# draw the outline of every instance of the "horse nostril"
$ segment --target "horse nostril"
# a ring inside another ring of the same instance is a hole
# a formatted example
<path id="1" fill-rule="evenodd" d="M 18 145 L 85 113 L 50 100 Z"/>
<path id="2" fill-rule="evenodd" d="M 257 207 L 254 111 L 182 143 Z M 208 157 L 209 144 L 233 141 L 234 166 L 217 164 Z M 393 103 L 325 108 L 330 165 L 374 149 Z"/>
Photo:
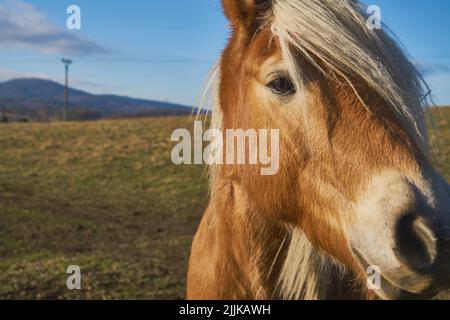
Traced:
<path id="1" fill-rule="evenodd" d="M 437 240 L 434 233 L 424 220 L 410 213 L 409 215 L 403 216 L 398 223 L 396 233 L 397 251 L 398 258 L 408 265 L 412 268 L 420 272 L 428 272 L 433 265 L 437 255 Z"/>

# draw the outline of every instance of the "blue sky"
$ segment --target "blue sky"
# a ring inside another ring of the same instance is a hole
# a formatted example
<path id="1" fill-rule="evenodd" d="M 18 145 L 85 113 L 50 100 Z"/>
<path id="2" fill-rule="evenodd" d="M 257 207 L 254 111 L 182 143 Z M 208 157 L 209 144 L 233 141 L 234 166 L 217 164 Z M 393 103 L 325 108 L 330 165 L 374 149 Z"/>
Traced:
<path id="1" fill-rule="evenodd" d="M 149 1 L 137 0 L 118 1 L 98 0 L 0 0 L 0 81 L 18 77 L 39 77 L 63 81 L 63 67 L 59 59 L 63 56 L 72 57 L 75 61 L 71 69 L 72 86 L 96 93 L 110 93 L 189 104 L 195 103 L 207 73 L 225 45 L 228 33 L 227 22 L 221 13 L 220 0 L 153 0 Z M 433 90 L 437 104 L 450 104 L 450 2 L 446 0 L 425 1 L 421 0 L 366 0 L 366 4 L 375 4 L 381 7 L 383 21 L 394 31 L 422 69 Z M 82 31 L 69 31 L 65 26 L 68 15 L 65 10 L 72 4 L 80 5 L 82 13 Z"/>

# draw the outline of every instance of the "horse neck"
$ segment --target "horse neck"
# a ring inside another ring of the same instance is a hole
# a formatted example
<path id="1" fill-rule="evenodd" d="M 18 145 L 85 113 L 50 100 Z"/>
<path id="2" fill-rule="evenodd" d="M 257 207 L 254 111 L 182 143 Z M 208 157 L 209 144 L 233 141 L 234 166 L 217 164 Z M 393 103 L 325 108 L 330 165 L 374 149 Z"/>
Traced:
<path id="1" fill-rule="evenodd" d="M 282 224 L 264 217 L 249 201 L 244 190 L 237 184 L 228 181 L 224 183 L 217 182 L 216 187 L 213 191 L 211 206 L 212 221 L 211 225 L 215 230 L 219 255 L 221 270 L 218 281 L 224 284 L 225 295 L 230 298 L 251 299 L 317 299 L 324 298 L 326 293 L 323 284 L 328 281 L 328 277 L 324 277 L 315 256 L 315 252 L 306 237 Z"/>
<path id="2" fill-rule="evenodd" d="M 223 184 L 213 192 L 211 209 L 211 228 L 215 230 L 220 261 L 215 261 L 220 267 L 218 282 L 223 284 L 224 297 L 235 299 L 297 299 L 308 300 L 331 299 L 358 299 L 365 298 L 355 288 L 352 278 L 341 271 L 340 266 L 329 259 L 321 250 L 315 248 L 300 229 L 292 228 L 263 216 L 249 201 L 244 190 L 236 183 L 228 182 Z"/>
<path id="3" fill-rule="evenodd" d="M 216 281 L 219 285 L 219 297 L 226 299 L 273 299 L 277 283 L 277 272 L 281 267 L 280 259 L 276 259 L 278 252 L 281 256 L 285 250 L 283 245 L 286 241 L 283 230 L 258 216 L 256 212 L 252 210 L 240 186 L 231 182 L 225 182 L 220 179 L 213 188 L 212 197 L 206 218 L 209 231 L 209 238 L 214 240 L 214 252 L 220 253 L 215 255 L 216 273 Z M 274 235 L 278 231 L 278 238 Z"/>

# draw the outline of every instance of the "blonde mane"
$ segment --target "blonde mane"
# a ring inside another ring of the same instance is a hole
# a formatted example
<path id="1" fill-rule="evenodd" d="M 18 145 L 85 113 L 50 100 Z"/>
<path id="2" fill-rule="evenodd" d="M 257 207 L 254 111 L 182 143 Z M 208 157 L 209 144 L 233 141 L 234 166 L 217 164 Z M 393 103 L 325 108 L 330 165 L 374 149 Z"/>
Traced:
<path id="1" fill-rule="evenodd" d="M 390 36 L 391 32 L 384 24 L 380 30 L 371 28 L 368 23 L 368 18 L 363 7 L 358 0 L 311 0 L 307 1 L 299 0 L 274 0 L 270 15 L 273 33 L 279 40 L 292 77 L 301 88 L 303 81 L 294 51 L 297 51 L 327 77 L 333 79 L 337 76 L 344 78 L 364 105 L 367 105 L 360 97 L 356 87 L 355 79 L 363 82 L 378 93 L 380 97 L 386 101 L 406 130 L 414 139 L 423 152 L 428 155 L 428 138 L 424 118 L 423 101 L 428 87 L 422 76 L 399 44 Z M 326 69 L 319 65 L 324 65 Z"/>
<path id="2" fill-rule="evenodd" d="M 405 129 L 414 139 L 425 155 L 429 155 L 428 138 L 425 126 L 423 103 L 428 87 L 420 73 L 399 45 L 390 35 L 390 31 L 385 26 L 380 30 L 370 30 L 364 8 L 357 0 L 273 0 L 271 10 L 266 15 L 262 24 L 271 28 L 274 38 L 280 42 L 283 56 L 287 63 L 291 77 L 295 80 L 297 86 L 302 89 L 304 81 L 296 56 L 298 52 L 327 77 L 334 80 L 344 79 L 367 108 L 357 89 L 357 84 L 352 82 L 357 79 L 375 91 L 389 106 Z M 330 258 L 313 246 L 301 230 L 287 228 L 286 232 L 290 235 L 290 242 L 278 282 L 278 291 L 283 299 L 320 299 L 326 297 L 326 286 L 330 283 L 332 267 L 338 266 Z M 198 109 L 211 111 L 211 128 L 222 129 L 222 114 L 218 100 L 218 90 L 221 73 L 221 67 L 219 62 L 213 69 L 208 80 Z M 215 169 L 213 165 L 210 169 L 210 187 L 214 196 Z"/>
<path id="3" fill-rule="evenodd" d="M 304 233 L 298 229 L 290 230 L 291 237 L 286 258 L 279 277 L 277 291 L 283 299 L 290 300 L 322 300 L 326 298 L 327 292 L 327 287 L 330 283 L 331 279 L 331 272 L 334 265 L 331 260 L 322 252 L 313 246 Z"/>

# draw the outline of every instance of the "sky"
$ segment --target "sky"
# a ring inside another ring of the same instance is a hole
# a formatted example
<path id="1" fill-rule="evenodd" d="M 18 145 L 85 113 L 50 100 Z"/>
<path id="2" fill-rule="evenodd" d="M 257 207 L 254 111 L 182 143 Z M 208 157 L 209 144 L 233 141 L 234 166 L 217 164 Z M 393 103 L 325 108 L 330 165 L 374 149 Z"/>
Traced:
<path id="1" fill-rule="evenodd" d="M 221 10 L 220 0 L 153 0 L 149 1 L 137 0 L 0 0 L 0 81 L 23 77 L 37 77 L 63 82 L 64 70 L 60 60 L 63 56 L 74 60 L 71 70 L 71 86 L 94 93 L 110 93 L 191 105 L 195 103 L 210 69 L 219 56 L 229 35 L 228 24 Z M 450 104 L 450 1 L 446 0 L 364 0 L 366 4 L 380 6 L 383 21 L 394 31 L 424 74 L 432 89 L 437 104 Z M 67 7 L 74 4 L 81 8 L 81 30 L 67 30 Z"/>

